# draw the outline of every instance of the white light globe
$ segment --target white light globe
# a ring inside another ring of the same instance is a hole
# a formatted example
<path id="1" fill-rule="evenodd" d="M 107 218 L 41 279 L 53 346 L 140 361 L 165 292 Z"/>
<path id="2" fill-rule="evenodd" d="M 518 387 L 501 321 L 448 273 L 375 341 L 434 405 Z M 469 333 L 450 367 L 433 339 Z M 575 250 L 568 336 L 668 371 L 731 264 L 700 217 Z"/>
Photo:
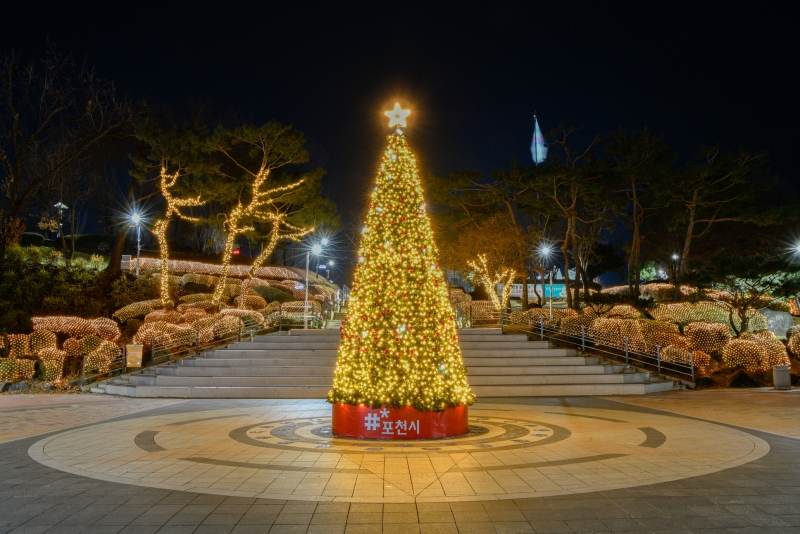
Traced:
<path id="1" fill-rule="evenodd" d="M 138 224 L 139 223 L 141 219 L 139 214 L 138 213 L 134 213 L 131 217 L 131 219 L 134 224 Z"/>
<path id="2" fill-rule="evenodd" d="M 319 244 L 315 244 L 314 246 L 313 244 L 311 251 L 315 254 L 320 254 L 322 250 L 322 248 Z"/>
<path id="3" fill-rule="evenodd" d="M 328 244 L 328 240 L 327 238 L 323 238 L 321 241 L 321 243 L 323 246 Z"/>

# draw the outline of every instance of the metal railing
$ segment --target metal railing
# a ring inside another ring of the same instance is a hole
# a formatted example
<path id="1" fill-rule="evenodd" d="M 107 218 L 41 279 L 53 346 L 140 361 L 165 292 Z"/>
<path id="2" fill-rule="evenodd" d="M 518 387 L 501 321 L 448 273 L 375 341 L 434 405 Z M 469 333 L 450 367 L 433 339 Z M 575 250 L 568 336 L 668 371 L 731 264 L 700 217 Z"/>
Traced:
<path id="1" fill-rule="evenodd" d="M 539 337 L 542 340 L 551 340 L 558 343 L 574 346 L 584 352 L 600 353 L 611 359 L 666 375 L 695 382 L 696 372 L 692 351 L 650 343 L 643 340 L 581 325 L 563 323 L 557 319 L 551 320 L 541 316 L 529 319 L 523 324 L 516 318 L 512 321 L 511 309 L 505 309 L 501 312 L 482 309 L 479 313 L 474 313 L 471 307 L 463 308 L 456 306 L 456 321 L 458 328 L 474 328 L 499 327 L 505 331 L 514 331 Z"/>

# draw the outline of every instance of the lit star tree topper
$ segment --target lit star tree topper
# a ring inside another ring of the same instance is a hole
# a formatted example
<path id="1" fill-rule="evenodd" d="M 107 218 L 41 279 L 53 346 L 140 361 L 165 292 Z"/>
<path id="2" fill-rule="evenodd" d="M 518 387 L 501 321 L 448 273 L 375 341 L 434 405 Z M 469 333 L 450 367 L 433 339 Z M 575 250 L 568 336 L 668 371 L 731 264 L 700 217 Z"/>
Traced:
<path id="1" fill-rule="evenodd" d="M 448 287 L 438 262 L 438 251 L 435 244 L 415 159 L 402 132 L 396 131 L 388 136 L 388 144 L 378 170 L 361 239 L 347 318 L 343 324 L 333 388 L 328 397 L 329 402 L 336 404 L 399 408 L 409 406 L 422 411 L 439 411 L 475 402 L 468 384 L 458 341 L 453 311 L 448 300 Z M 405 114 L 395 118 L 392 111 L 390 126 L 405 125 Z"/>
<path id="2" fill-rule="evenodd" d="M 393 110 L 387 111 L 383 113 L 390 119 L 389 125 L 390 127 L 397 126 L 402 127 L 406 127 L 406 117 L 411 113 L 410 110 L 402 110 L 399 104 L 400 103 L 396 103 Z"/>

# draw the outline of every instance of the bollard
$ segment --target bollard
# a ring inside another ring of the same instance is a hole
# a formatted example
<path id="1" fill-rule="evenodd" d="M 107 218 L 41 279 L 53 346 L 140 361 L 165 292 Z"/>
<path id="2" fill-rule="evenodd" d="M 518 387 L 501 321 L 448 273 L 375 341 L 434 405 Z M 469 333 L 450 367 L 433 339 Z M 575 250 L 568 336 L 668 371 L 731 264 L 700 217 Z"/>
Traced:
<path id="1" fill-rule="evenodd" d="M 791 390 L 791 379 L 789 366 L 785 365 L 777 365 L 773 367 L 773 372 L 774 390 Z"/>

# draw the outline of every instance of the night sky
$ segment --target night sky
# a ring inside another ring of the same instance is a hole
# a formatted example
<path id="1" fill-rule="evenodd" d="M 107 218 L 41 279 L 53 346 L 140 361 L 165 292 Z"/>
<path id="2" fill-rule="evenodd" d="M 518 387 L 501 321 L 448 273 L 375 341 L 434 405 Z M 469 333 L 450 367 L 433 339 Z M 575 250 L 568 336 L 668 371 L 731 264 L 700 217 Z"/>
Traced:
<path id="1" fill-rule="evenodd" d="M 307 135 L 313 165 L 327 168 L 326 191 L 338 205 L 346 224 L 361 216 L 387 129 L 382 113 L 397 101 L 413 110 L 406 132 L 426 173 L 443 174 L 467 168 L 487 172 L 517 158 L 530 165 L 529 147 L 535 111 L 545 134 L 560 123 L 582 125 L 593 135 L 621 127 L 665 133 L 668 144 L 686 157 L 702 144 L 721 143 L 732 150 L 742 145 L 771 151 L 772 171 L 791 183 L 798 180 L 790 159 L 797 143 L 796 73 L 798 65 L 797 4 L 787 2 L 717 3 L 640 2 L 623 7 L 614 2 L 365 2 L 360 4 L 345 2 L 196 2 L 183 5 L 107 2 L 89 7 L 66 1 L 46 8 L 42 3 L 14 1 L 2 5 L 0 42 L 4 54 L 13 46 L 29 57 L 39 57 L 48 38 L 78 56 L 86 54 L 102 75 L 114 79 L 121 92 L 180 106 L 193 96 L 209 99 L 220 109 L 234 109 L 258 123 L 274 118 L 294 125 Z"/>

